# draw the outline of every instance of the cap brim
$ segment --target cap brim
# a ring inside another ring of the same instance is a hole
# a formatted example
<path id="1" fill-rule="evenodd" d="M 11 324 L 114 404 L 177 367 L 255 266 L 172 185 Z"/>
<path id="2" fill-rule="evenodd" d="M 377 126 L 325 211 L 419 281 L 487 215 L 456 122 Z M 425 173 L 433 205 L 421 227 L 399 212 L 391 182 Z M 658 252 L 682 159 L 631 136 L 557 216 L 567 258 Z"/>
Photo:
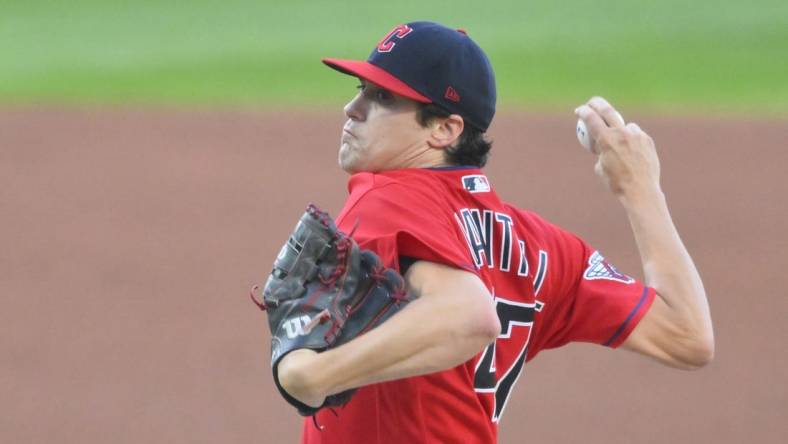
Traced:
<path id="1" fill-rule="evenodd" d="M 321 62 L 332 68 L 343 73 L 361 78 L 404 97 L 423 103 L 432 103 L 432 101 L 386 71 L 366 61 L 346 60 L 326 58 Z"/>

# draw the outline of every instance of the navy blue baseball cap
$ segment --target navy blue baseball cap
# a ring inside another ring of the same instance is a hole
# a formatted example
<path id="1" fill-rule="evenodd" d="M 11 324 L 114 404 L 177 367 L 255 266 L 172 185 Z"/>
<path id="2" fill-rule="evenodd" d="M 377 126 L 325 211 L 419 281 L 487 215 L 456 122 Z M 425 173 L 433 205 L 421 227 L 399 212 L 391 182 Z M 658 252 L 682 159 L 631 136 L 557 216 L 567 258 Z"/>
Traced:
<path id="1" fill-rule="evenodd" d="M 453 113 L 458 114 L 471 125 L 482 131 L 487 131 L 495 113 L 496 91 L 494 74 L 491 64 L 482 49 L 461 29 L 452 29 L 434 22 L 420 21 L 395 26 L 375 47 L 366 61 L 347 60 L 328 58 L 322 60 L 326 65 L 343 73 L 361 78 L 407 98 L 423 103 L 434 103 Z"/>

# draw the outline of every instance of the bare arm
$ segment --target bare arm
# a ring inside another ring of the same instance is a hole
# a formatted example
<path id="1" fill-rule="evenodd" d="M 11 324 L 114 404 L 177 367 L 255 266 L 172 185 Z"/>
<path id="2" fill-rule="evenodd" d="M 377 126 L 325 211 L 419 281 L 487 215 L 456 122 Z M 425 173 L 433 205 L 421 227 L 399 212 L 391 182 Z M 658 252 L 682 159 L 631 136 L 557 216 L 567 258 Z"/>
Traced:
<path id="1" fill-rule="evenodd" d="M 419 261 L 412 265 L 405 276 L 410 289 L 418 293 L 420 297 L 390 319 L 373 330 L 337 348 L 318 353 L 308 350 L 297 350 L 286 356 L 279 365 L 280 384 L 293 396 L 310 405 L 319 406 L 326 396 L 356 387 L 448 369 L 467 361 L 498 336 L 500 327 L 492 298 L 481 280 L 472 273 L 426 261 Z"/>
<path id="2" fill-rule="evenodd" d="M 641 258 L 646 284 L 654 288 L 658 296 L 646 315 L 623 344 L 624 348 L 652 357 L 669 366 L 686 369 L 700 368 L 712 360 L 714 352 L 714 338 L 709 306 L 700 276 L 671 218 L 665 197 L 659 183 L 659 163 L 653 140 L 633 122 L 625 126 L 609 103 L 600 98 L 594 98 L 577 110 L 578 116 L 585 120 L 594 143 L 594 151 L 598 156 L 596 171 L 621 202 L 628 216 Z"/>

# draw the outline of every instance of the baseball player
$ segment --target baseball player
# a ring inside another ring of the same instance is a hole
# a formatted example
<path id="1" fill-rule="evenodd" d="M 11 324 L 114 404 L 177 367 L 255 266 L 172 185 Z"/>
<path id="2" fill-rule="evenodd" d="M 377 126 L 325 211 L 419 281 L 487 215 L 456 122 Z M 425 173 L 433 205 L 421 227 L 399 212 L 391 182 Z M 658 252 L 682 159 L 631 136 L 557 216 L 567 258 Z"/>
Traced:
<path id="1" fill-rule="evenodd" d="M 484 137 L 495 113 L 496 91 L 493 70 L 483 50 L 464 32 L 430 22 L 415 22 L 397 26 L 382 38 L 366 61 L 323 59 L 327 66 L 360 79 L 358 94 L 343 108 L 347 118 L 341 137 L 339 164 L 349 175 L 349 196 L 337 219 L 338 228 L 351 233 L 360 246 L 376 252 L 384 264 L 401 272 L 416 300 L 376 328 L 340 346 L 320 353 L 302 348 L 284 356 L 277 368 L 282 390 L 307 406 L 320 406 L 328 395 L 359 387 L 348 404 L 332 412 L 324 408 L 303 426 L 304 443 L 495 443 L 497 426 L 525 364 L 541 351 L 579 340 L 634 351 L 676 368 L 697 369 L 713 359 L 714 339 L 708 304 L 701 279 L 674 226 L 659 181 L 659 164 L 653 140 L 634 123 L 625 124 L 611 104 L 598 97 L 578 107 L 575 114 L 587 124 L 597 158 L 596 171 L 626 210 L 642 261 L 645 279 L 643 284 L 616 269 L 600 252 L 575 235 L 499 198 L 483 170 L 492 144 Z"/>

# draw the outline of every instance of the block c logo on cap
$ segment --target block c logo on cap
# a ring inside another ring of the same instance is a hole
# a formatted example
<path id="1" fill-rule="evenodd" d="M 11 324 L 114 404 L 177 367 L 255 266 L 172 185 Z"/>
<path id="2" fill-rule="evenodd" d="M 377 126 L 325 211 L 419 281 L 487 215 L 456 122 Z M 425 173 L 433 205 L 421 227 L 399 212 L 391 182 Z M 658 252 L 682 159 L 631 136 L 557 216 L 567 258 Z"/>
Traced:
<path id="1" fill-rule="evenodd" d="M 379 43 L 377 47 L 377 51 L 383 53 L 388 53 L 395 47 L 396 43 L 393 39 L 402 39 L 413 31 L 413 29 L 407 25 L 403 24 L 397 26 L 384 37 Z"/>

